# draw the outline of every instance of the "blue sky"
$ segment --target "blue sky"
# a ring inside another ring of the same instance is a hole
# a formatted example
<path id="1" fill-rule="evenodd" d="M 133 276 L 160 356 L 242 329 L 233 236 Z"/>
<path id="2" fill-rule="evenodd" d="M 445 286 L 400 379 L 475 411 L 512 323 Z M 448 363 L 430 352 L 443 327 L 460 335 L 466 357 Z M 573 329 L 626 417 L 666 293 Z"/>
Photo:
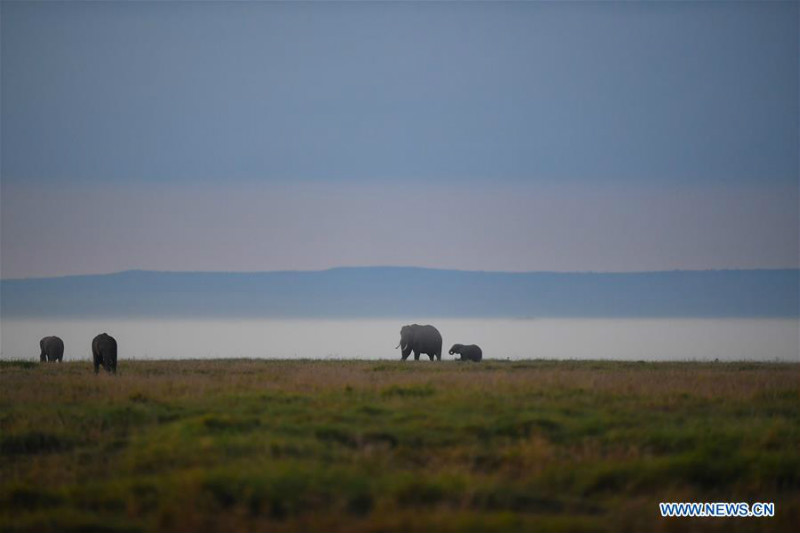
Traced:
<path id="1" fill-rule="evenodd" d="M 99 3 L 2 2 L 2 20 L 2 256 L 2 277 L 104 272 L 136 268 L 180 270 L 265 270 L 379 264 L 510 270 L 651 270 L 675 268 L 797 267 L 799 3 L 793 2 L 266 3 Z"/>

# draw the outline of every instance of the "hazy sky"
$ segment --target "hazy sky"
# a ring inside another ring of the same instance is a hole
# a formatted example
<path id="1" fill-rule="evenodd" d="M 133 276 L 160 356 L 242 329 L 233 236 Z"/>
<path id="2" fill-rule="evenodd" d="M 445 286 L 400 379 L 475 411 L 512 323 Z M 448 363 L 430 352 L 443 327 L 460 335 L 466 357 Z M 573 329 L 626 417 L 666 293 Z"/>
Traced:
<path id="1" fill-rule="evenodd" d="M 383 264 L 502 270 L 643 270 L 685 268 L 797 267 L 798 263 L 798 192 L 800 4 L 796 2 L 344 3 L 169 2 L 81 3 L 1 2 L 1 265 L 3 278 L 105 272 L 136 268 L 180 270 L 271 270 Z"/>

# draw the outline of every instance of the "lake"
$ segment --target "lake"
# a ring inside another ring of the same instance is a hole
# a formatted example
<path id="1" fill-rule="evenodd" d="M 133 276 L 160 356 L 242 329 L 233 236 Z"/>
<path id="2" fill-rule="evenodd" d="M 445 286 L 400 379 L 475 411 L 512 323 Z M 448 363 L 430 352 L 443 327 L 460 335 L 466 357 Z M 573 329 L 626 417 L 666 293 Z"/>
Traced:
<path id="1" fill-rule="evenodd" d="M 443 359 L 453 359 L 445 352 L 454 343 L 481 345 L 485 358 L 505 359 L 548 358 L 642 360 L 708 360 L 799 361 L 800 321 L 792 319 L 418 319 L 373 319 L 328 320 L 318 319 L 191 320 L 133 320 L 3 320 L 0 324 L 0 357 L 4 359 L 38 359 L 40 337 L 57 334 L 65 341 L 65 360 L 91 359 L 91 338 L 104 331 L 118 339 L 120 358 L 151 359 L 214 358 L 328 358 L 397 359 L 401 356 L 396 348 L 400 327 L 408 323 L 433 324 L 441 331 L 444 341 Z"/>

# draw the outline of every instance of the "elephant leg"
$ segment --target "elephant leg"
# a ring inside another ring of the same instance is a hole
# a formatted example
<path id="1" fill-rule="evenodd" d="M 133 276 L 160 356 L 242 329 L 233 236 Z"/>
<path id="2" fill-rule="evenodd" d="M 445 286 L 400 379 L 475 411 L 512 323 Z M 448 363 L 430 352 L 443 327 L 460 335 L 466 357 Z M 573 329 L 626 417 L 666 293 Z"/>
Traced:
<path id="1" fill-rule="evenodd" d="M 430 362 L 434 360 L 435 354 L 428 354 Z"/>
<path id="2" fill-rule="evenodd" d="M 420 356 L 420 352 L 414 350 L 414 358 L 417 362 L 419 360 Z"/>

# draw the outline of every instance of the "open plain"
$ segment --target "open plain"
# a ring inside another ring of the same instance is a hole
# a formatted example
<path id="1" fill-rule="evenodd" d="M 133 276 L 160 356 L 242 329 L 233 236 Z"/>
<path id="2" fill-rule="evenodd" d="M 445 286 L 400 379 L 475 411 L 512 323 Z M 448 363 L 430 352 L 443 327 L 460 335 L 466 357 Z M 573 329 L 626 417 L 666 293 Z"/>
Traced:
<path id="1" fill-rule="evenodd" d="M 800 365 L 781 363 L 655 363 L 580 361 L 488 361 L 484 363 L 284 360 L 120 361 L 118 376 L 94 375 L 89 362 L 42 364 L 22 361 L 0 362 L 0 531 L 788 531 L 800 523 Z M 660 518 L 659 501 L 775 502 L 774 518 Z"/>

